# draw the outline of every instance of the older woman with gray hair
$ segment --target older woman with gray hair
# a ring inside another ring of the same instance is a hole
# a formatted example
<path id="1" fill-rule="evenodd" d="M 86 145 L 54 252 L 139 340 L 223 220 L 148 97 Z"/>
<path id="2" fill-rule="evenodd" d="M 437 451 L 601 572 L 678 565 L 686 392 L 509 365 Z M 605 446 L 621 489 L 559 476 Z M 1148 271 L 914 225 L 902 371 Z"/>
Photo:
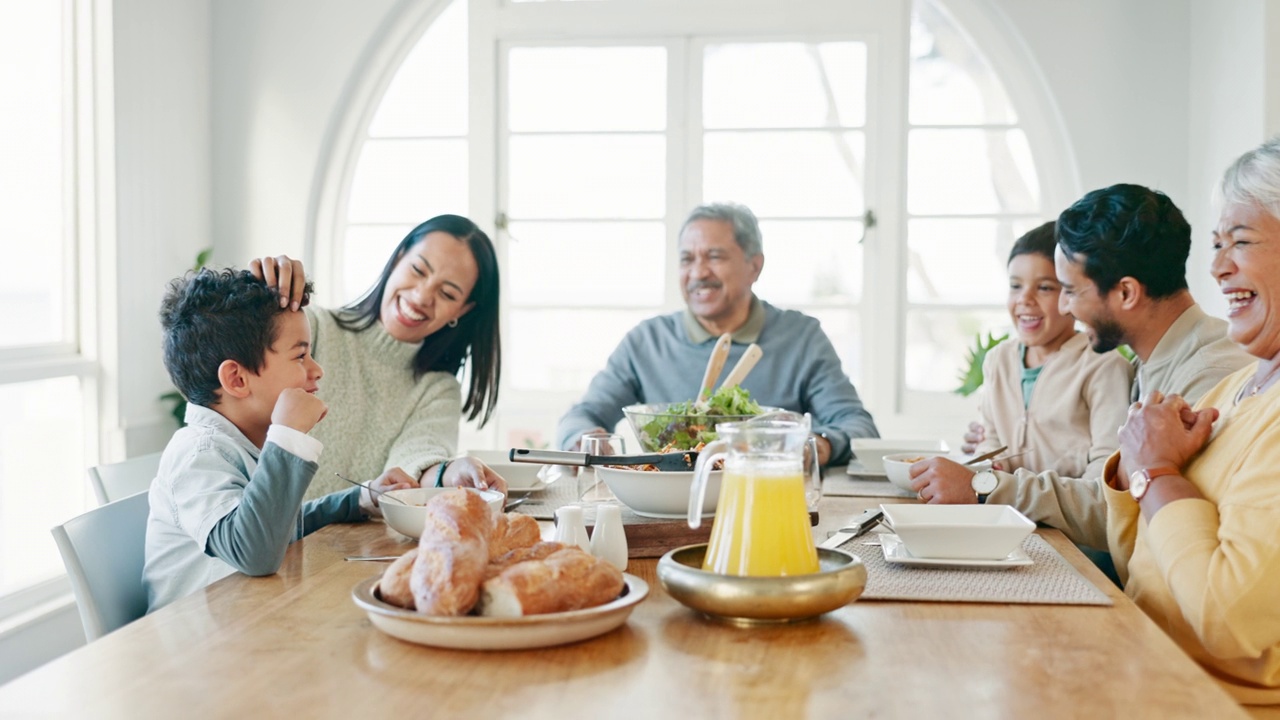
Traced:
<path id="1" fill-rule="evenodd" d="M 1105 472 L 1109 543 L 1127 594 L 1242 704 L 1280 705 L 1280 454 L 1280 298 L 1280 140 L 1279 136 L 1238 158 L 1227 170 L 1219 188 L 1220 217 L 1214 230 L 1212 274 L 1228 302 L 1229 337 L 1258 361 L 1225 378 L 1193 408 L 1179 396 L 1153 393 L 1133 404 L 1119 435 L 1120 451 L 1109 460 Z"/>

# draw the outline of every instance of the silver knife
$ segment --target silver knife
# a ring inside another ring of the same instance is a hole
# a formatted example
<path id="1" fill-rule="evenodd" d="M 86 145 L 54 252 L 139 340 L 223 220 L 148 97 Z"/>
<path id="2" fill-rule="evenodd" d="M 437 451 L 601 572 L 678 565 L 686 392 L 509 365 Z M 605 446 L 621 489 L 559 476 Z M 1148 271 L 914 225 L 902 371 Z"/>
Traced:
<path id="1" fill-rule="evenodd" d="M 852 520 L 848 526 L 844 527 L 819 544 L 820 548 L 833 549 L 845 543 L 866 533 L 882 521 L 883 513 L 880 507 L 866 510 Z"/>

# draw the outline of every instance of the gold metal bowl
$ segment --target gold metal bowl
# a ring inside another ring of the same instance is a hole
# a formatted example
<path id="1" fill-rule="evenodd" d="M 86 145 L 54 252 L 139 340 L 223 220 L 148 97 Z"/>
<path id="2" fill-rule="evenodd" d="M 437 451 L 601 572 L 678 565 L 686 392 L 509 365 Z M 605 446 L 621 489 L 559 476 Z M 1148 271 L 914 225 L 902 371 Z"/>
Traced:
<path id="1" fill-rule="evenodd" d="M 701 569 L 707 545 L 700 544 L 678 548 L 667 553 L 659 561 L 657 567 L 658 580 L 668 594 L 681 603 L 712 618 L 740 625 L 773 624 L 807 620 L 842 607 L 859 596 L 865 588 L 867 576 L 866 568 L 858 557 L 841 550 L 818 548 L 819 572 L 804 575 L 773 577 L 754 577 L 734 576 L 708 572 Z"/>

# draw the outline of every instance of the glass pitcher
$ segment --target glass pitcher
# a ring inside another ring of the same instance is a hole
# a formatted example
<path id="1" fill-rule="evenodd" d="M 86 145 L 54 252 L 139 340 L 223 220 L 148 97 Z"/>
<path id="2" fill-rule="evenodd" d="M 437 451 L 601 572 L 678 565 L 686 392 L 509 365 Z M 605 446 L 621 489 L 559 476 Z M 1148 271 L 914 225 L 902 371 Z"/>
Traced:
<path id="1" fill-rule="evenodd" d="M 816 443 L 810 435 L 810 417 L 788 412 L 739 423 L 723 423 L 716 426 L 719 439 L 707 445 L 698 455 L 687 520 L 691 528 L 698 528 L 709 474 L 717 461 L 724 459 L 724 472 L 712 532 L 702 569 L 722 574 L 746 576 L 783 576 L 817 572 L 819 567 L 808 514 L 809 504 L 816 504 L 822 490 Z M 807 484 L 804 466 L 806 447 L 812 460 Z"/>

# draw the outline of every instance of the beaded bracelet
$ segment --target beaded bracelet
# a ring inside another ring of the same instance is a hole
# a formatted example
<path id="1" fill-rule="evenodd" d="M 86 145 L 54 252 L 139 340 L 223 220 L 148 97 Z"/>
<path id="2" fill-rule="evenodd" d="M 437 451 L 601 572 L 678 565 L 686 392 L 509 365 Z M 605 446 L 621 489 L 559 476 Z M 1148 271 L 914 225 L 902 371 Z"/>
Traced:
<path id="1" fill-rule="evenodd" d="M 442 487 L 443 477 L 449 461 L 446 460 L 441 462 L 437 475 L 435 485 L 436 488 Z"/>

